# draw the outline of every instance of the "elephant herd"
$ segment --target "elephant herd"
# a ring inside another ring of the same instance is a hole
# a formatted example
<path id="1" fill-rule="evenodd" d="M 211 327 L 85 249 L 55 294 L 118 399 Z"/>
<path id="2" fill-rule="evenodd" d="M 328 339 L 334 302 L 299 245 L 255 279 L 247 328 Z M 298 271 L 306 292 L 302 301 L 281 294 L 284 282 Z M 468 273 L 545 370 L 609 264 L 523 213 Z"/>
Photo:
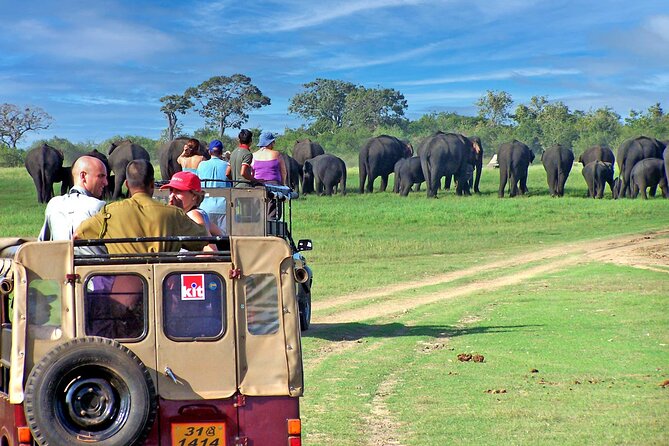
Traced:
<path id="1" fill-rule="evenodd" d="M 394 192 L 406 197 L 415 185 L 418 191 L 422 182 L 426 183 L 427 197 L 436 197 L 443 178 L 446 190 L 455 179 L 457 195 L 470 195 L 472 190 L 478 194 L 483 164 L 483 148 L 480 138 L 453 133 L 437 132 L 421 141 L 416 154 L 410 143 L 392 136 L 382 135 L 369 139 L 359 151 L 359 165 L 360 193 L 371 192 L 375 179 L 381 177 L 380 191 L 386 191 L 390 174 L 394 174 Z M 669 197 L 669 142 L 641 136 L 623 141 L 615 157 L 612 150 L 603 146 L 594 146 L 585 151 L 578 160 L 583 166 L 582 173 L 588 188 L 588 197 L 602 198 L 607 184 L 614 198 L 647 196 L 647 188 L 653 196 L 659 185 L 664 197 Z M 345 162 L 335 155 L 326 153 L 321 145 L 309 139 L 296 141 L 291 155 L 282 154 L 287 172 L 287 185 L 303 194 L 345 194 L 347 170 Z M 46 203 L 53 195 L 53 183 L 62 182 L 61 195 L 72 186 L 71 168 L 63 166 L 64 158 L 62 152 L 48 145 L 44 144 L 27 152 L 25 165 L 35 184 L 39 203 Z M 535 159 L 534 153 L 522 142 L 514 140 L 500 145 L 497 154 L 500 176 L 498 196 L 503 198 L 508 185 L 509 197 L 527 193 L 527 178 L 529 166 Z M 107 155 L 94 150 L 86 154 L 101 159 L 109 171 L 109 184 L 105 196 L 114 199 L 121 197 L 127 163 L 134 159 L 150 160 L 150 154 L 138 144 L 126 140 L 111 144 Z M 574 162 L 574 153 L 569 149 L 556 144 L 542 153 L 541 160 L 546 172 L 550 196 L 563 196 L 566 182 Z M 169 178 L 182 167 L 176 162 L 187 139 L 180 138 L 163 145 L 160 150 L 160 168 L 162 178 Z M 210 157 L 205 144 L 201 142 L 199 151 L 206 159 Z M 614 179 L 614 167 L 617 159 L 619 176 Z"/>
<path id="2" fill-rule="evenodd" d="M 64 158 L 62 151 L 45 144 L 30 150 L 26 155 L 25 166 L 33 180 L 37 191 L 38 200 L 41 204 L 48 202 L 53 196 L 53 184 L 61 182 L 61 194 L 65 194 L 72 187 L 71 166 L 63 166 Z M 128 163 L 134 159 L 144 159 L 150 162 L 150 155 L 143 147 L 128 140 L 112 143 L 106 155 L 96 150 L 91 151 L 82 155 L 92 156 L 98 158 L 104 163 L 108 173 L 108 184 L 104 192 L 104 196 L 116 199 L 122 195 L 122 187 L 125 180 L 125 169 Z"/>
<path id="3" fill-rule="evenodd" d="M 445 178 L 445 188 L 449 189 L 452 177 L 456 180 L 456 194 L 469 195 L 472 187 L 477 194 L 482 169 L 483 149 L 479 138 L 450 133 L 438 132 L 421 142 L 416 157 L 409 153 L 410 144 L 395 139 L 392 143 L 400 148 L 390 149 L 392 137 L 383 136 L 370 140 L 360 152 L 360 193 L 364 192 L 364 185 L 367 180 L 367 192 L 371 192 L 373 179 L 369 166 L 385 166 L 384 170 L 377 168 L 373 175 L 382 177 L 380 190 L 385 190 L 389 170 L 386 166 L 395 159 L 394 171 L 395 179 L 394 191 L 405 197 L 415 184 L 418 190 L 422 182 L 427 183 L 427 197 L 435 197 L 441 184 L 441 178 Z M 619 149 L 617 158 L 620 175 L 614 179 L 615 157 L 612 150 L 604 146 L 595 146 L 586 150 L 577 160 L 583 165 L 582 173 L 588 188 L 588 197 L 602 198 L 607 184 L 610 188 L 613 198 L 636 197 L 640 194 L 645 200 L 648 188 L 653 196 L 659 186 L 663 196 L 669 198 L 669 142 L 643 136 L 624 141 Z M 520 141 L 514 140 L 500 145 L 497 154 L 500 178 L 498 196 L 503 199 L 508 184 L 508 192 L 511 197 L 528 192 L 527 179 L 529 166 L 536 157 L 529 147 Z M 563 196 L 565 184 L 575 160 L 573 151 L 558 144 L 542 152 L 541 161 L 546 172 L 550 196 Z M 377 148 L 385 144 L 384 152 Z M 370 153 L 377 157 L 371 162 Z"/>

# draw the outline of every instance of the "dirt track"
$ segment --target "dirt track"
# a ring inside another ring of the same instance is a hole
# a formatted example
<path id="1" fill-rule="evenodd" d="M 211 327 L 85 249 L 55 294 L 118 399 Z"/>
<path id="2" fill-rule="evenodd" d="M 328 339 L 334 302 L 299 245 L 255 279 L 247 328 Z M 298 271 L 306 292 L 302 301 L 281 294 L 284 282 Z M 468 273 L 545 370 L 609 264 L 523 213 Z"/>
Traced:
<path id="1" fill-rule="evenodd" d="M 404 283 L 360 293 L 342 296 L 314 304 L 314 313 L 312 321 L 315 325 L 324 322 L 330 323 L 355 322 L 400 313 L 424 305 L 480 291 L 493 290 L 518 283 L 528 279 L 578 264 L 596 260 L 669 273 L 669 229 L 665 230 L 592 241 L 579 242 L 549 247 L 517 255 L 504 260 L 483 264 L 418 281 Z M 368 302 L 372 299 L 407 290 L 419 290 L 413 298 L 385 301 L 379 305 L 370 305 L 358 309 L 341 311 L 322 320 L 318 315 L 319 311 L 346 306 L 357 301 Z M 448 289 L 448 293 L 420 293 L 420 288 L 462 280 L 468 280 L 467 284 Z M 490 279 L 485 279 L 486 273 L 499 271 L 507 268 L 514 268 L 513 272 Z"/>
<path id="2" fill-rule="evenodd" d="M 600 261 L 647 269 L 669 274 L 669 229 L 600 240 L 572 243 L 535 250 L 502 260 L 480 265 L 418 281 L 404 283 L 360 293 L 343 296 L 314 304 L 313 332 L 317 332 L 321 323 L 357 322 L 380 317 L 390 317 L 420 306 L 484 291 L 491 291 L 582 263 Z M 366 444 L 374 446 L 401 445 L 400 424 L 386 406 L 385 398 L 397 383 L 397 376 L 390 375 L 381 383 L 375 394 L 370 412 L 365 419 L 368 435 Z M 304 364 L 309 368 L 313 368 L 329 355 L 362 346 L 354 340 L 330 342 Z M 416 290 L 410 299 L 382 299 L 360 308 L 346 309 L 351 303 L 370 302 L 377 298 L 408 290 Z M 452 283 L 457 280 L 464 280 L 466 284 L 453 286 L 446 292 L 424 292 L 421 287 Z M 343 309 L 325 317 L 319 315 L 319 311 L 332 310 Z M 485 278 L 494 273 L 494 279 Z M 464 324 L 474 321 L 460 321 Z"/>

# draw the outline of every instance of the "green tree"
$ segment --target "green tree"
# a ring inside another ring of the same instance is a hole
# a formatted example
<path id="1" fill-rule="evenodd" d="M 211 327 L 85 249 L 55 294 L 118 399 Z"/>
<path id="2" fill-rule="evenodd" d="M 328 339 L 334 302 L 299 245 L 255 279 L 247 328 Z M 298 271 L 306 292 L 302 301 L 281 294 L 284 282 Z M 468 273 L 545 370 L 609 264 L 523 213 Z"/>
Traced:
<path id="1" fill-rule="evenodd" d="M 476 105 L 478 109 L 478 116 L 486 120 L 492 126 L 505 124 L 510 117 L 510 108 L 513 103 L 511 95 L 504 91 L 497 91 L 487 90 L 486 94 L 477 100 Z"/>
<path id="2" fill-rule="evenodd" d="M 345 111 L 343 120 L 347 126 L 352 127 L 360 126 L 373 130 L 381 126 L 390 126 L 399 125 L 403 123 L 404 112 L 409 105 L 403 95 L 399 91 L 392 89 L 370 89 L 362 87 L 358 87 L 348 93 L 345 103 Z"/>
<path id="3" fill-rule="evenodd" d="M 548 103 L 547 97 L 542 96 L 533 96 L 528 105 L 522 104 L 518 105 L 512 117 L 517 124 L 512 137 L 525 143 L 536 153 L 541 150 L 540 138 L 542 137 L 542 130 L 537 118 L 544 108 Z"/>
<path id="4" fill-rule="evenodd" d="M 27 106 L 22 109 L 13 104 L 3 103 L 0 107 L 0 141 L 15 150 L 18 142 L 27 132 L 32 131 L 44 130 L 48 128 L 52 121 L 51 116 L 42 109 L 38 107 L 31 107 Z"/>
<path id="5" fill-rule="evenodd" d="M 263 95 L 260 89 L 251 83 L 251 78 L 241 74 L 235 74 L 231 76 L 215 76 L 202 83 L 198 86 L 187 89 L 184 96 L 196 102 L 195 110 L 205 119 L 205 123 L 207 127 L 219 128 L 219 137 L 223 137 L 226 128 L 239 128 L 249 120 L 248 111 L 272 104 L 269 98 Z"/>
<path id="6" fill-rule="evenodd" d="M 622 125 L 620 121 L 620 116 L 611 107 L 603 107 L 598 109 L 589 111 L 578 118 L 575 124 L 576 131 L 578 135 L 574 143 L 574 151 L 578 154 L 595 145 L 601 145 L 610 147 L 615 147 L 616 143 L 620 138 L 622 131 Z"/>
<path id="7" fill-rule="evenodd" d="M 642 135 L 655 137 L 659 139 L 665 139 L 669 138 L 669 115 L 665 114 L 659 102 L 649 106 L 647 112 L 641 112 L 633 109 L 625 120 L 624 138 L 634 137 Z"/>
<path id="8" fill-rule="evenodd" d="M 546 104 L 537 115 L 537 120 L 541 129 L 541 134 L 538 138 L 543 150 L 558 143 L 564 147 L 572 148 L 574 142 L 578 136 L 575 125 L 576 121 L 576 115 L 572 113 L 566 105 L 560 101 L 550 104 Z"/>
<path id="9" fill-rule="evenodd" d="M 173 94 L 162 97 L 160 100 L 163 104 L 161 110 L 165 115 L 168 121 L 168 126 L 166 136 L 168 141 L 175 139 L 175 136 L 180 128 L 177 123 L 177 113 L 184 115 L 187 110 L 193 107 L 194 103 L 189 98 L 184 95 Z"/>
<path id="10" fill-rule="evenodd" d="M 343 125 L 346 108 L 346 101 L 348 94 L 358 88 L 352 83 L 336 80 L 317 78 L 316 80 L 303 85 L 304 91 L 293 96 L 290 100 L 288 110 L 291 114 L 296 114 L 309 121 L 312 122 L 312 127 L 318 131 L 333 131 Z"/>

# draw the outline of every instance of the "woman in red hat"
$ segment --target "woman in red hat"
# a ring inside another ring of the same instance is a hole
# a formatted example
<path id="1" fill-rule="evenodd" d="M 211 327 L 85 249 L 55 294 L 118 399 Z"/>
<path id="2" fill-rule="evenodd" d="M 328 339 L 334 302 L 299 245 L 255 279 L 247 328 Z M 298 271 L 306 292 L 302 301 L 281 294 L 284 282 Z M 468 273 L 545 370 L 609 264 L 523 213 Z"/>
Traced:
<path id="1" fill-rule="evenodd" d="M 204 193 L 201 188 L 201 182 L 199 177 L 194 173 L 187 171 L 182 171 L 174 174 L 171 179 L 170 182 L 160 187 L 161 190 L 170 189 L 169 204 L 181 208 L 195 222 L 206 227 L 210 235 L 217 236 L 222 236 L 222 231 L 216 224 L 212 223 L 207 213 L 198 207 L 204 198 Z M 205 250 L 217 250 L 216 245 L 212 243 L 205 247 Z"/>

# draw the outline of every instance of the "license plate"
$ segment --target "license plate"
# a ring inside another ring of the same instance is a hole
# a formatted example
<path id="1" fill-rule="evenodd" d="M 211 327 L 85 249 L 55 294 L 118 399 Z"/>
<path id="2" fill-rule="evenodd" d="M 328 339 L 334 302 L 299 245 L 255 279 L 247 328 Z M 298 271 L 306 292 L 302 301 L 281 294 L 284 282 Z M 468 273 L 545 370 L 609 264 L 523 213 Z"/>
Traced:
<path id="1" fill-rule="evenodd" d="M 172 423 L 172 446 L 225 446 L 225 423 Z"/>

